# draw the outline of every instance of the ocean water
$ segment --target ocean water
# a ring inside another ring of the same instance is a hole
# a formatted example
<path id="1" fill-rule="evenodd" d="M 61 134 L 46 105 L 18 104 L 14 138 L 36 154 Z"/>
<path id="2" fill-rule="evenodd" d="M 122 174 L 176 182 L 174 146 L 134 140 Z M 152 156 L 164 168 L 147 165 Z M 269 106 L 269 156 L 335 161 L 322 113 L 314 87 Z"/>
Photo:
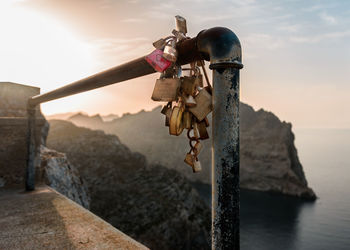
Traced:
<path id="1" fill-rule="evenodd" d="M 241 250 L 253 249 L 272 250 L 287 250 L 291 249 L 310 250 L 350 250 L 350 130 L 298 129 L 294 131 L 296 138 L 296 145 L 299 157 L 302 164 L 309 184 L 314 190 L 319 198 L 314 202 L 303 202 L 294 198 L 257 192 L 242 191 L 241 198 Z"/>

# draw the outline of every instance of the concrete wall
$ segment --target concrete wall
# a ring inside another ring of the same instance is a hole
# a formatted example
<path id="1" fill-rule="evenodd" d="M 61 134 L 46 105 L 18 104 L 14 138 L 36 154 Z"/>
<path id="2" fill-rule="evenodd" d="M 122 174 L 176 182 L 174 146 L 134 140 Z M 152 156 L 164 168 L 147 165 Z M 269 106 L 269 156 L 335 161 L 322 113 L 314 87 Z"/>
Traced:
<path id="1" fill-rule="evenodd" d="M 17 186 L 24 187 L 25 183 L 25 177 L 27 154 L 27 119 L 26 104 L 29 97 L 40 94 L 40 89 L 35 87 L 7 82 L 0 82 L 0 188 Z M 40 107 L 37 107 L 36 118 L 36 143 L 38 148 L 47 129 L 47 123 L 40 111 Z"/>

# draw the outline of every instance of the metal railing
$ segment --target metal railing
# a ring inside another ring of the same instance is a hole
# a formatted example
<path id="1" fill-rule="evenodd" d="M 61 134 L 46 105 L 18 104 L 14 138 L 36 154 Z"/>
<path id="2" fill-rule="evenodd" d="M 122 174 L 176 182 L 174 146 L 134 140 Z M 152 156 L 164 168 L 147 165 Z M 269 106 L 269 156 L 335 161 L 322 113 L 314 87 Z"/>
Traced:
<path id="1" fill-rule="evenodd" d="M 211 61 L 209 67 L 213 72 L 213 106 L 212 155 L 212 249 L 239 249 L 239 145 L 239 71 L 243 66 L 241 62 L 241 45 L 236 35 L 230 29 L 219 27 L 201 31 L 196 37 L 179 41 L 175 46 L 178 53 L 177 64 L 182 65 L 201 60 Z M 94 89 L 157 72 L 147 62 L 144 57 L 140 58 L 80 80 L 47 93 L 31 97 L 28 101 L 28 151 L 26 185 L 26 190 L 35 190 L 35 152 L 36 148 L 35 141 L 35 106 L 42 103 Z"/>

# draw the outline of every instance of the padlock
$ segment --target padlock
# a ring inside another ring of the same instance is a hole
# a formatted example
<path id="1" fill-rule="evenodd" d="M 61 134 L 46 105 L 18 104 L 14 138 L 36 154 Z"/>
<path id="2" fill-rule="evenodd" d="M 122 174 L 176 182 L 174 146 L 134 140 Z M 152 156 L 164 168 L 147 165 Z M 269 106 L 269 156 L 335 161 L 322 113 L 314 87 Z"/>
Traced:
<path id="1" fill-rule="evenodd" d="M 175 106 L 172 111 L 170 119 L 169 129 L 169 133 L 172 135 L 176 135 L 177 136 L 181 134 L 184 129 L 183 119 L 184 107 L 185 106 Z"/>
<path id="2" fill-rule="evenodd" d="M 153 43 L 153 45 L 156 49 L 163 50 L 166 43 L 166 40 L 162 38 L 158 40 Z"/>
<path id="3" fill-rule="evenodd" d="M 186 37 L 183 33 L 178 31 L 174 29 L 172 32 L 173 35 L 180 41 L 186 39 Z"/>
<path id="4" fill-rule="evenodd" d="M 184 128 L 189 129 L 191 129 L 192 125 L 192 113 L 188 111 L 185 111 L 183 116 L 183 120 Z"/>
<path id="5" fill-rule="evenodd" d="M 187 95 L 189 96 L 186 96 L 183 98 L 185 102 L 186 107 L 192 107 L 196 106 L 196 104 L 195 100 L 192 95 Z"/>
<path id="6" fill-rule="evenodd" d="M 193 173 L 196 173 L 201 171 L 202 169 L 200 161 L 197 159 L 195 159 L 193 165 L 192 170 L 193 168 Z"/>
<path id="7" fill-rule="evenodd" d="M 187 32 L 187 30 L 186 19 L 178 15 L 176 16 L 175 17 L 175 22 L 176 30 L 184 34 L 185 36 Z"/>
<path id="8" fill-rule="evenodd" d="M 209 120 L 206 116 L 204 119 L 206 127 L 209 127 L 210 125 Z"/>
<path id="9" fill-rule="evenodd" d="M 198 123 L 197 122 L 197 127 L 199 135 L 199 139 L 204 140 L 209 138 L 209 135 L 206 128 L 206 124 L 203 118 L 203 121 L 202 121 Z"/>
<path id="10" fill-rule="evenodd" d="M 193 155 L 191 153 L 187 153 L 185 158 L 184 161 L 185 163 L 189 165 L 193 168 L 195 159 Z"/>
<path id="11" fill-rule="evenodd" d="M 162 114 L 166 115 L 167 111 L 168 110 L 172 108 L 172 102 L 169 102 L 165 105 L 164 105 L 161 111 L 161 115 Z"/>
<path id="12" fill-rule="evenodd" d="M 212 94 L 212 87 L 211 86 L 207 86 L 203 88 L 210 94 L 211 96 Z"/>
<path id="13" fill-rule="evenodd" d="M 165 116 L 165 126 L 169 127 L 170 125 L 170 120 L 172 112 L 172 109 L 171 108 L 167 110 Z"/>
<path id="14" fill-rule="evenodd" d="M 161 113 L 165 115 L 165 126 L 169 126 L 170 120 L 172 109 L 172 102 L 168 102 L 168 104 L 163 106 L 162 111 L 161 109 Z"/>
<path id="15" fill-rule="evenodd" d="M 199 88 L 199 93 L 196 95 L 195 100 L 197 104 L 195 107 L 193 107 L 189 108 L 189 111 L 199 120 L 197 121 L 202 121 L 212 110 L 212 97 L 205 88 Z"/>
<path id="16" fill-rule="evenodd" d="M 181 77 L 181 90 L 184 94 L 189 95 L 194 95 L 196 91 L 196 83 L 197 85 L 196 79 L 198 79 L 194 76 L 183 76 L 185 77 Z"/>
<path id="17" fill-rule="evenodd" d="M 198 140 L 194 146 L 194 149 L 195 155 L 199 155 L 203 147 L 203 146 Z"/>
<path id="18" fill-rule="evenodd" d="M 195 81 L 195 86 L 202 87 L 203 87 L 203 76 L 204 75 L 200 74 L 196 76 Z"/>
<path id="19" fill-rule="evenodd" d="M 175 47 L 176 47 L 176 39 L 172 39 L 165 45 L 163 54 L 162 56 L 169 61 L 174 62 L 176 62 L 177 58 L 177 51 Z"/>
<path id="20" fill-rule="evenodd" d="M 165 70 L 171 66 L 172 62 L 163 57 L 163 51 L 158 49 L 156 49 L 150 54 L 145 57 L 145 59 L 156 71 L 161 72 L 165 71 Z"/>
<path id="21" fill-rule="evenodd" d="M 180 88 L 181 82 L 179 78 L 165 78 L 161 79 L 157 79 L 156 82 L 152 95 L 151 99 L 155 101 L 160 101 L 169 102 L 176 101 L 178 96 L 178 93 Z"/>

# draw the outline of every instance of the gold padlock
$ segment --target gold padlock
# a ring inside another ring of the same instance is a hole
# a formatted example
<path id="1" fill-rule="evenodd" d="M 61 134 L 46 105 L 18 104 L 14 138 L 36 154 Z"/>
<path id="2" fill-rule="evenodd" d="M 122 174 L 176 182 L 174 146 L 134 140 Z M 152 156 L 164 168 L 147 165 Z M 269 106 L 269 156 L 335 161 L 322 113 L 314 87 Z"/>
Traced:
<path id="1" fill-rule="evenodd" d="M 179 89 L 181 85 L 181 82 L 179 78 L 165 78 L 161 79 L 157 79 L 156 82 L 152 95 L 151 99 L 155 101 L 171 102 L 177 100 Z"/>
<path id="2" fill-rule="evenodd" d="M 187 153 L 185 158 L 184 161 L 185 163 L 189 165 L 193 168 L 195 160 L 194 156 L 190 153 Z"/>
<path id="3" fill-rule="evenodd" d="M 185 106 L 175 106 L 172 111 L 170 119 L 169 129 L 169 133 L 172 135 L 176 135 L 177 136 L 181 134 L 184 129 L 183 119 L 184 107 Z"/>
<path id="4" fill-rule="evenodd" d="M 197 121 L 202 121 L 212 110 L 212 97 L 205 88 L 200 88 L 198 95 L 195 98 L 197 105 L 194 107 L 189 108 L 189 111 L 199 120 Z"/>
<path id="5" fill-rule="evenodd" d="M 190 111 L 185 111 L 184 113 L 183 120 L 184 128 L 189 129 L 191 129 L 192 125 L 192 113 L 188 112 Z"/>

